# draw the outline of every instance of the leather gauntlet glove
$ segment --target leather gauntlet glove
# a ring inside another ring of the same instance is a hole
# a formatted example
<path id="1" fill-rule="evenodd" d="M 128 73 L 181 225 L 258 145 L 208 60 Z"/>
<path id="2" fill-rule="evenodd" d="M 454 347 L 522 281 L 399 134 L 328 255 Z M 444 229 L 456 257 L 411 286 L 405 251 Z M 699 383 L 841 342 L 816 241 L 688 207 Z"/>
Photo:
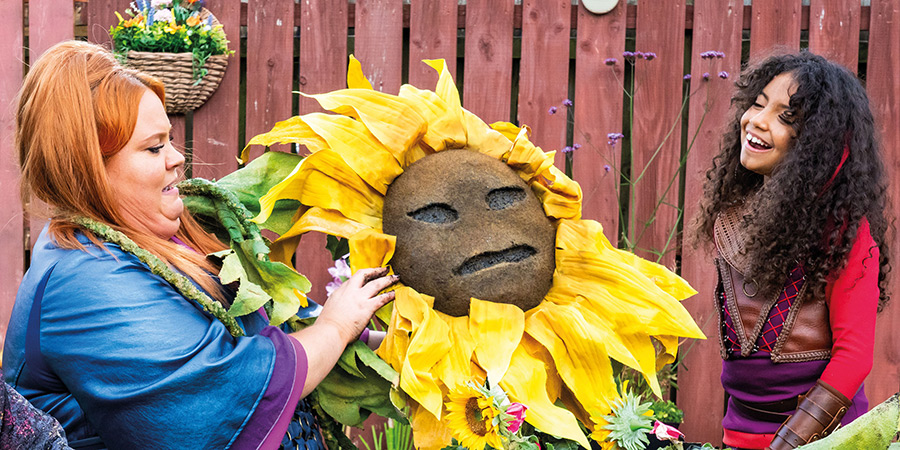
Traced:
<path id="1" fill-rule="evenodd" d="M 818 380 L 814 386 L 804 395 L 799 396 L 798 406 L 794 414 L 784 421 L 776 433 L 767 450 L 791 450 L 826 436 L 834 430 L 839 424 L 841 419 L 851 405 L 851 400 L 823 381 Z"/>

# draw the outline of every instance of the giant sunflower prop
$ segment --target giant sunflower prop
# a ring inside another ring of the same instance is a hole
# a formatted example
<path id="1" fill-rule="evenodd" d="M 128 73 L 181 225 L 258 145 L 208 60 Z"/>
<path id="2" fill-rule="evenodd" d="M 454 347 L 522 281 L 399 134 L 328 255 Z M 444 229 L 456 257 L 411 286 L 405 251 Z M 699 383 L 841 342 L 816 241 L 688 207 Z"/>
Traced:
<path id="1" fill-rule="evenodd" d="M 376 353 L 400 373 L 399 387 L 408 395 L 416 448 L 443 448 L 453 437 L 480 430 L 454 430 L 460 422 L 448 408 L 469 383 L 499 385 L 513 401 L 528 405 L 527 421 L 541 431 L 589 446 L 579 421 L 590 431 L 597 431 L 618 396 L 610 357 L 641 372 L 657 395 L 660 389 L 655 374 L 658 367 L 675 359 L 679 337 L 704 338 L 679 301 L 696 293 L 685 281 L 663 267 L 611 246 L 596 221 L 581 220 L 581 187 L 553 166 L 554 152 L 545 153 L 528 139 L 528 129 L 501 122 L 490 126 L 460 106 L 459 94 L 442 60 L 424 61 L 440 73 L 435 92 L 404 85 L 397 96 L 374 91 L 351 57 L 347 89 L 311 96 L 333 114 L 311 113 L 278 123 L 271 132 L 255 137 L 249 144 L 299 143 L 311 152 L 289 175 L 260 199 L 259 223 L 268 219 L 278 200 L 293 199 L 301 202 L 292 227 L 273 243 L 272 259 L 288 262 L 302 233 L 318 231 L 349 239 L 351 268 L 389 266 L 402 277 L 393 304 L 378 313 L 389 324 L 388 335 Z"/>

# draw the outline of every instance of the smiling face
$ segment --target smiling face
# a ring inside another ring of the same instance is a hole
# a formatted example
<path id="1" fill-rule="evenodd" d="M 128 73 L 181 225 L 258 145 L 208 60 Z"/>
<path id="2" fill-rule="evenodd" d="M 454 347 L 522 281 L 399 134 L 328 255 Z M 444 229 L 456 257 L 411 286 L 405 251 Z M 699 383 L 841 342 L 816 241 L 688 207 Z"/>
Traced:
<path id="1" fill-rule="evenodd" d="M 384 201 L 383 228 L 385 233 L 397 236 L 396 250 L 390 263 L 403 282 L 418 291 L 435 297 L 434 309 L 452 316 L 467 315 L 470 297 L 493 302 L 514 304 L 526 311 L 540 303 L 550 287 L 555 266 L 555 232 L 539 201 L 518 175 L 504 163 L 484 154 L 467 150 L 449 150 L 436 153 L 416 162 L 391 184 Z"/>
<path id="2" fill-rule="evenodd" d="M 169 139 L 171 127 L 162 102 L 149 88 L 141 98 L 136 125 L 131 137 L 125 146 L 106 161 L 106 170 L 113 189 L 118 210 L 128 226 L 151 233 L 164 239 L 170 239 L 179 228 L 183 204 L 174 185 L 179 179 L 179 172 L 184 163 L 184 156 L 175 149 Z"/>
<path id="3" fill-rule="evenodd" d="M 740 160 L 742 167 L 761 175 L 769 176 L 791 149 L 796 133 L 793 127 L 794 113 L 789 107 L 790 98 L 797 90 L 797 83 L 791 73 L 782 73 L 772 79 L 755 101 L 741 117 L 741 133 L 742 141 Z"/>

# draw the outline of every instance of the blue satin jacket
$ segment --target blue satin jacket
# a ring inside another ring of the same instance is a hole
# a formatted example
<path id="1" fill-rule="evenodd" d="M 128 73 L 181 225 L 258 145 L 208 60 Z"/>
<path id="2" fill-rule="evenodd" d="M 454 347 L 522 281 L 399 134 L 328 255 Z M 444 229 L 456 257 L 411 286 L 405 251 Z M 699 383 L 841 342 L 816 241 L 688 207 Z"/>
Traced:
<path id="1" fill-rule="evenodd" d="M 239 320 L 249 336 L 234 339 L 220 322 L 188 300 L 134 256 L 109 243 L 106 252 L 83 240 L 89 252 L 56 248 L 44 230 L 34 248 L 31 266 L 20 285 L 5 341 L 3 363 L 5 379 L 37 407 L 51 414 L 63 425 L 72 447 L 124 449 L 212 449 L 229 448 L 261 401 L 271 378 L 276 352 L 272 340 L 257 333 L 267 325 L 263 316 L 254 313 Z"/>

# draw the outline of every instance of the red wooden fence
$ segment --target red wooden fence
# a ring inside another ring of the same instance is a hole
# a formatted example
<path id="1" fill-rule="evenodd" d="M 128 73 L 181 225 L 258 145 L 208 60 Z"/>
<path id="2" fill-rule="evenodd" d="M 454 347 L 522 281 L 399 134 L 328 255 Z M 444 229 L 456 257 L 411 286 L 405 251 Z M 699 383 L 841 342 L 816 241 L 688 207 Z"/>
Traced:
<path id="1" fill-rule="evenodd" d="M 422 88 L 432 88 L 437 76 L 419 60 L 443 57 L 460 85 L 464 106 L 489 122 L 511 119 L 533 127 L 533 140 L 546 150 L 559 150 L 577 143 L 582 147 L 570 155 L 573 175 L 585 191 L 584 217 L 601 220 L 610 239 L 617 242 L 620 228 L 640 230 L 656 210 L 655 218 L 636 245 L 644 256 L 666 249 L 661 261 L 673 268 L 680 257 L 682 273 L 701 293 L 684 303 L 711 340 L 685 343 L 691 347 L 680 366 L 677 399 L 686 414 L 683 428 L 690 440 L 720 442 L 724 397 L 718 380 L 720 362 L 715 341 L 717 333 L 712 297 L 714 273 L 708 249 L 681 248 L 681 235 L 671 235 L 682 211 L 688 220 L 696 214 L 705 172 L 715 152 L 721 127 L 727 117 L 733 78 L 740 72 L 743 45 L 752 57 L 767 54 L 777 47 L 795 49 L 804 45 L 802 31 L 808 30 L 808 47 L 855 70 L 859 67 L 861 30 L 865 32 L 865 77 L 882 132 L 890 175 L 896 174 L 900 136 L 900 0 L 871 0 L 871 6 L 860 6 L 859 0 L 811 0 L 807 7 L 799 0 L 756 0 L 748 7 L 743 0 L 643 1 L 631 6 L 623 0 L 608 14 L 595 15 L 569 0 L 469 0 L 463 4 L 457 0 L 356 0 L 208 0 L 208 6 L 224 26 L 236 53 L 219 89 L 206 105 L 187 117 L 172 117 L 177 139 L 190 151 L 193 175 L 215 179 L 236 169 L 241 143 L 293 114 L 319 110 L 315 102 L 289 94 L 293 90 L 315 93 L 344 87 L 348 52 L 356 55 L 375 89 L 396 93 L 404 79 Z M 130 0 L 42 0 L 38 2 L 0 1 L 0 104 L 0 274 L 0 336 L 4 331 L 29 248 L 25 235 L 40 226 L 40 220 L 26 221 L 20 205 L 13 140 L 13 105 L 26 65 L 52 44 L 75 36 L 75 23 L 86 25 L 86 39 L 107 44 L 114 11 L 127 9 Z M 875 368 L 865 384 L 871 401 L 876 404 L 898 390 L 900 371 L 900 309 L 894 301 L 878 318 Z M 302 239 L 298 267 L 315 284 L 311 297 L 322 300 L 330 263 L 322 235 Z M 632 178 L 644 173 L 629 197 L 630 222 L 620 224 L 618 170 Z M 636 61 L 632 71 L 622 58 L 625 49 L 656 53 L 656 59 Z M 623 132 L 629 124 L 633 127 L 623 143 L 607 144 L 607 134 Z M 725 59 L 700 59 L 699 53 L 712 50 L 724 51 Z M 894 211 L 899 211 L 900 191 L 895 183 L 891 190 Z M 894 296 L 900 296 L 900 277 L 892 280 Z M 681 181 L 678 172 L 680 158 L 687 157 Z M 634 109 L 631 121 L 623 121 L 623 111 Z M 900 260 L 900 250 L 892 246 L 894 261 Z M 562 102 L 569 97 L 574 102 L 571 111 Z M 681 109 L 687 87 L 687 114 Z M 726 80 L 716 76 L 723 70 L 732 76 Z M 566 159 L 558 154 L 557 164 L 563 168 Z M 632 103 L 622 89 L 634 94 Z M 621 152 L 630 143 L 631 153 Z"/>

